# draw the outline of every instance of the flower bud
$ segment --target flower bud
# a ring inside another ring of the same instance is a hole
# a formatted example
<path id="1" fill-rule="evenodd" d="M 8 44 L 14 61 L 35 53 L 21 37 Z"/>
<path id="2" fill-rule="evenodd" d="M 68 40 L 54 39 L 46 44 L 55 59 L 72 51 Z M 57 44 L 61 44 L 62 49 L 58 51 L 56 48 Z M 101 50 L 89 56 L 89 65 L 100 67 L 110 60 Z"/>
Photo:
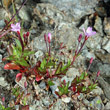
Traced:
<path id="1" fill-rule="evenodd" d="M 100 71 L 97 72 L 97 78 L 100 74 Z"/>
<path id="2" fill-rule="evenodd" d="M 27 38 L 28 37 L 30 33 L 28 31 L 26 34 Z"/>
<path id="3" fill-rule="evenodd" d="M 23 34 L 24 39 L 26 36 L 26 34 Z"/>
<path id="4" fill-rule="evenodd" d="M 91 65 L 93 61 L 93 57 L 91 57 L 90 62 Z"/>
<path id="5" fill-rule="evenodd" d="M 48 33 L 48 43 L 52 42 L 51 41 L 51 33 Z"/>
<path id="6" fill-rule="evenodd" d="M 80 42 L 82 38 L 82 34 L 80 34 L 78 40 L 78 42 Z"/>

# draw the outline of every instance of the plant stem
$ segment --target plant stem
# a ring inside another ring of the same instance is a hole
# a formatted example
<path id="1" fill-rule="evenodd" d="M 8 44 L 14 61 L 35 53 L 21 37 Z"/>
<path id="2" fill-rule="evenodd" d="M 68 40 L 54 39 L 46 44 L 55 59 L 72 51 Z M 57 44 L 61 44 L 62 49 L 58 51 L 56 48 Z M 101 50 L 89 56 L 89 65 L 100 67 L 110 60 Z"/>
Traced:
<path id="1" fill-rule="evenodd" d="M 72 66 L 78 54 L 80 53 L 86 41 L 85 39 L 79 50 L 79 51 L 78 51 L 79 44 L 78 44 L 78 47 L 76 49 L 75 55 L 73 56 L 73 61 L 71 63 Z M 78 51 L 78 52 L 77 51 Z"/>
<path id="2" fill-rule="evenodd" d="M 50 55 L 50 43 L 49 45 L 49 57 Z"/>

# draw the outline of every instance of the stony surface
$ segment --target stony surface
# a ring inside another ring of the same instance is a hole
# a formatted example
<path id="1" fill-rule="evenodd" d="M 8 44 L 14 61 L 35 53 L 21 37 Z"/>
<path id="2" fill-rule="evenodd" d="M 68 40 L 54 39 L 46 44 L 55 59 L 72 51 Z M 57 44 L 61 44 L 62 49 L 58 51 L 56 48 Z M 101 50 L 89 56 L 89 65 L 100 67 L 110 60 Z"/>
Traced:
<path id="1" fill-rule="evenodd" d="M 67 60 L 68 56 L 72 61 L 72 56 L 76 47 L 78 43 L 77 40 L 80 33 L 83 34 L 82 40 L 84 39 L 83 28 L 87 29 L 88 26 L 92 26 L 94 31 L 98 33 L 94 36 L 89 38 L 84 47 L 81 54 L 74 63 L 73 67 L 68 70 L 66 75 L 59 80 L 58 78 L 53 79 L 54 85 L 49 88 L 47 86 L 44 80 L 37 84 L 34 80 L 28 87 L 28 90 L 31 94 L 28 99 L 28 103 L 30 106 L 30 110 L 35 110 L 39 109 L 44 110 L 73 110 L 77 107 L 77 110 L 104 110 L 109 109 L 110 103 L 110 92 L 109 88 L 110 84 L 110 47 L 110 25 L 109 10 L 109 1 L 107 0 L 102 1 L 100 0 L 59 0 L 42 0 L 38 1 L 34 0 L 28 0 L 28 1 L 19 13 L 19 19 L 25 20 L 24 25 L 24 29 L 29 30 L 31 34 L 30 39 L 30 45 L 35 52 L 34 57 L 34 64 L 36 64 L 36 61 L 44 56 L 44 52 L 46 52 L 46 45 L 44 41 L 44 34 L 52 33 L 51 50 L 52 54 L 61 60 L 65 61 L 67 64 Z M 89 72 L 90 76 L 96 78 L 96 74 L 99 69 L 101 72 L 100 76 L 98 79 L 98 87 L 89 94 L 80 94 L 77 101 L 76 96 L 59 98 L 55 93 L 55 91 L 58 91 L 58 87 L 61 81 L 65 80 L 66 82 L 70 81 L 70 84 L 75 77 L 80 75 L 80 73 L 87 69 L 86 60 L 87 58 L 88 62 L 92 56 L 94 59 Z M 11 71 L 3 70 L 4 65 L 2 61 L 2 58 L 7 55 L 5 46 L 3 46 L 1 42 L 5 42 L 1 40 L 0 45 L 0 63 L 1 61 L 0 68 L 0 102 L 1 100 L 2 93 L 6 95 L 6 99 L 8 103 L 11 94 L 7 90 L 11 90 L 11 86 L 15 87 L 15 82 L 14 80 L 18 71 Z M 0 7 L 0 29 L 4 27 L 4 19 L 11 14 L 4 9 Z M 24 86 L 24 82 L 27 80 L 24 76 L 20 82 L 16 84 L 16 85 L 25 90 Z M 22 0 L 17 0 L 15 4 L 17 9 L 20 7 Z M 66 47 L 65 49 L 59 50 L 60 45 L 61 41 Z M 61 51 L 65 53 L 64 57 L 59 54 Z M 12 7 L 11 5 L 9 10 L 12 14 Z M 16 106 L 16 110 L 20 107 Z"/>

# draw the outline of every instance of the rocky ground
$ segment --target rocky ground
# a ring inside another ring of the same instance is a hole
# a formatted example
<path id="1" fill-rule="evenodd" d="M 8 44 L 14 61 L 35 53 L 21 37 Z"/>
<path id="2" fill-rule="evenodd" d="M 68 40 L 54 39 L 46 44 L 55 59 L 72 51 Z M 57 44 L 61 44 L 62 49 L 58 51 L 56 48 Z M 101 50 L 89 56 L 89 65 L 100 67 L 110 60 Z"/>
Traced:
<path id="1" fill-rule="evenodd" d="M 59 99 L 54 92 L 56 90 L 56 86 L 51 86 L 51 92 L 46 90 L 46 86 L 43 81 L 37 86 L 34 82 L 32 87 L 30 84 L 28 92 L 29 90 L 31 94 L 28 100 L 28 104 L 30 105 L 30 110 L 69 110 L 110 110 L 110 30 L 110 0 L 28 0 L 24 7 L 20 11 L 18 15 L 19 19 L 24 21 L 24 31 L 30 31 L 31 34 L 30 39 L 30 44 L 35 52 L 35 62 L 39 58 L 43 56 L 45 51 L 46 51 L 46 47 L 43 39 L 44 33 L 48 33 L 48 32 L 52 33 L 52 51 L 56 51 L 56 56 L 60 59 L 65 61 L 68 60 L 64 57 L 59 56 L 59 50 L 58 50 L 60 42 L 63 42 L 66 47 L 63 51 L 71 57 L 74 51 L 77 44 L 76 41 L 80 33 L 83 33 L 82 28 L 86 28 L 91 25 L 97 33 L 95 36 L 89 38 L 85 46 L 84 47 L 82 52 L 78 59 L 75 62 L 73 68 L 69 69 L 66 76 L 62 78 L 68 81 L 73 75 L 73 79 L 76 75 L 80 75 L 80 71 L 86 70 L 89 61 L 92 56 L 94 59 L 93 63 L 91 66 L 89 73 L 91 77 L 89 78 L 94 79 L 98 70 L 102 71 L 98 79 L 98 84 L 97 89 L 93 90 L 90 94 L 85 95 L 81 93 L 78 99 Z M 3 95 L 6 99 L 6 106 L 10 99 L 14 99 L 11 95 L 11 87 L 18 86 L 22 87 L 23 82 L 25 78 L 20 82 L 16 84 L 15 77 L 18 71 L 7 71 L 3 69 L 5 62 L 2 62 L 2 58 L 8 55 L 6 49 L 7 45 L 8 37 L 7 41 L 3 41 L 3 38 L 0 42 L 0 102 Z M 0 30 L 5 26 L 4 19 L 13 13 L 11 3 L 7 6 L 3 4 L 3 0 L 0 4 Z M 22 0 L 15 0 L 16 10 L 20 7 Z M 55 83 L 57 86 L 60 82 L 56 79 Z M 16 110 L 18 110 L 19 106 L 16 106 Z M 70 54 L 69 50 L 73 50 Z M 35 99 L 37 93 L 38 97 Z M 51 103 L 53 105 L 50 107 Z M 2 41 L 4 44 L 3 46 Z M 33 88 L 31 88 L 34 87 L 34 91 Z"/>

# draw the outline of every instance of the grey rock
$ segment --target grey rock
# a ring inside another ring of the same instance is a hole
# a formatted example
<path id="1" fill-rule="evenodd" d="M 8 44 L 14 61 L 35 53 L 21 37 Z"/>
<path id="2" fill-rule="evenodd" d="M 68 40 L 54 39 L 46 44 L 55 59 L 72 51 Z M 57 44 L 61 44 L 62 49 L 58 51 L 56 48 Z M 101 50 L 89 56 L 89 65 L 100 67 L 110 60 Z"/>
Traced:
<path id="1" fill-rule="evenodd" d="M 87 41 L 85 45 L 93 51 L 95 50 L 99 50 L 101 48 L 101 44 L 100 46 L 102 38 L 99 33 L 96 33 L 96 35 L 90 37 Z"/>
<path id="2" fill-rule="evenodd" d="M 86 50 L 85 48 L 82 52 L 82 55 L 85 56 L 87 56 L 85 57 L 91 59 L 92 56 L 94 60 L 95 58 L 95 54 L 92 52 L 88 52 L 87 48 Z"/>
<path id="3" fill-rule="evenodd" d="M 49 98 L 48 99 L 44 99 L 42 100 L 44 105 L 45 106 L 49 107 L 50 103 L 48 100 Z"/>
<path id="4" fill-rule="evenodd" d="M 103 90 L 106 97 L 110 100 L 110 86 L 103 78 L 99 76 L 98 78 L 98 82 Z"/>
<path id="5" fill-rule="evenodd" d="M 7 81 L 6 81 L 4 77 L 0 77 L 0 86 L 5 87 L 7 86 L 8 88 L 9 85 Z"/>
<path id="6" fill-rule="evenodd" d="M 45 82 L 42 81 L 39 85 L 39 86 L 41 89 L 45 89 L 46 87 L 46 86 Z"/>
<path id="7" fill-rule="evenodd" d="M 2 61 L 2 55 L 0 53 L 0 64 Z"/>
<path id="8" fill-rule="evenodd" d="M 1 20 L 0 21 L 0 28 L 3 28 L 5 25 L 5 23 L 3 19 Z"/>
<path id="9" fill-rule="evenodd" d="M 92 99 L 94 100 L 90 102 L 90 104 L 94 110 L 95 109 L 100 110 L 104 110 L 104 106 L 100 97 L 98 96 L 94 99 Z"/>
<path id="10" fill-rule="evenodd" d="M 6 19 L 7 16 L 8 18 L 8 13 L 4 8 L 0 8 L 0 20 L 5 19 Z"/>
<path id="11" fill-rule="evenodd" d="M 24 20 L 29 21 L 31 20 L 31 13 L 29 7 L 23 6 L 19 12 L 19 14 L 20 18 Z M 16 8 L 19 9 L 20 7 L 20 6 L 16 4 Z"/>
<path id="12" fill-rule="evenodd" d="M 35 54 L 35 56 L 36 58 L 43 57 L 43 55 L 44 55 L 42 51 L 38 50 Z"/>
<path id="13" fill-rule="evenodd" d="M 95 56 L 101 61 L 106 64 L 110 64 L 110 54 L 109 53 L 105 53 L 105 52 L 101 50 L 99 51 L 95 51 Z"/>
<path id="14" fill-rule="evenodd" d="M 55 94 L 55 90 L 56 92 L 58 89 L 59 84 L 60 84 L 58 80 L 57 81 L 53 81 L 54 85 L 52 86 L 50 86 L 50 88 L 54 97 L 57 98 L 59 97 Z"/>
<path id="15" fill-rule="evenodd" d="M 76 76 L 80 76 L 78 69 L 74 68 L 71 68 L 67 71 L 66 76 L 70 77 L 68 78 L 73 78 L 73 80 Z"/>
<path id="16" fill-rule="evenodd" d="M 108 40 L 106 44 L 101 48 L 105 49 L 109 54 L 110 52 L 110 40 Z"/>
<path id="17" fill-rule="evenodd" d="M 104 32 L 108 35 L 110 35 L 110 30 L 109 32 L 110 28 L 110 18 L 108 17 L 109 18 L 105 17 L 104 20 L 103 24 L 104 28 Z"/>
<path id="18" fill-rule="evenodd" d="M 110 67 L 109 69 L 110 65 L 110 64 L 104 64 L 99 61 L 95 60 L 94 60 L 91 66 L 90 71 L 95 72 L 95 73 L 99 71 L 100 69 L 101 73 L 100 74 L 104 77 L 110 77 Z"/>
<path id="19" fill-rule="evenodd" d="M 103 36 L 103 27 L 101 18 L 98 16 L 96 16 L 94 27 L 97 31 L 99 33 L 100 33 L 101 36 Z"/>
<path id="20" fill-rule="evenodd" d="M 92 89 L 91 94 L 95 95 L 93 94 L 97 95 L 102 96 L 100 95 L 104 94 L 102 89 L 100 87 L 96 86 L 96 89 L 93 90 Z"/>
<path id="21" fill-rule="evenodd" d="M 77 20 L 84 16 L 89 14 L 94 13 L 93 7 L 94 8 L 98 2 L 97 0 L 87 0 L 89 1 L 85 0 L 78 0 L 80 1 L 74 0 L 59 0 L 61 1 L 57 0 L 52 1 L 54 0 L 41 0 L 41 2 L 50 3 L 54 5 L 59 9 L 62 10 L 70 16 L 73 16 L 75 20 Z"/>
<path id="22" fill-rule="evenodd" d="M 110 110 L 110 101 L 108 102 L 107 103 L 104 108 L 104 110 Z"/>
<path id="23" fill-rule="evenodd" d="M 81 30 L 83 30 L 83 28 L 87 29 L 88 25 L 89 22 L 88 17 L 86 17 L 84 23 L 78 28 Z M 81 21 L 80 20 L 80 22 L 81 22 Z"/>
<path id="24" fill-rule="evenodd" d="M 106 9 L 102 6 L 100 6 L 100 3 L 99 5 L 95 7 L 95 10 L 99 16 L 103 17 L 107 16 Z"/>

